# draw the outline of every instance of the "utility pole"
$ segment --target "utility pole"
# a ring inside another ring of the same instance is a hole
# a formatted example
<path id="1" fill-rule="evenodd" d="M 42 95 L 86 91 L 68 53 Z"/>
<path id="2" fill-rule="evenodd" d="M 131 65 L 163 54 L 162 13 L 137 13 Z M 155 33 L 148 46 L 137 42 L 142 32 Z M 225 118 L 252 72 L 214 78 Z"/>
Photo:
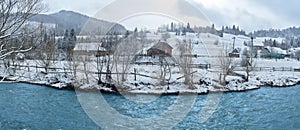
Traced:
<path id="1" fill-rule="evenodd" d="M 253 52 L 253 44 L 254 38 L 255 37 L 251 36 L 251 49 L 250 56 L 251 60 L 250 58 L 251 62 L 252 64 Z"/>
<path id="2" fill-rule="evenodd" d="M 235 45 L 236 37 L 231 38 L 233 39 L 233 51 L 235 49 Z"/>

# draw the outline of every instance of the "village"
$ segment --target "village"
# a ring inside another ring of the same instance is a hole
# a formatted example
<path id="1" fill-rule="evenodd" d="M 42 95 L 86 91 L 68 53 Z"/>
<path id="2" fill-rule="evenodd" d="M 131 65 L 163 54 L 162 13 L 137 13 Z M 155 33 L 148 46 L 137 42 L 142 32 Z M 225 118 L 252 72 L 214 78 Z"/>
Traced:
<path id="1" fill-rule="evenodd" d="M 109 32 L 105 35 L 80 35 L 76 36 L 75 30 L 66 31 L 64 36 L 58 37 L 47 33 L 47 27 L 41 24 L 41 31 L 44 38 L 40 39 L 46 42 L 45 50 L 41 50 L 39 59 L 33 59 L 29 57 L 34 53 L 21 53 L 17 54 L 9 60 L 3 60 L 1 68 L 2 72 L 1 76 L 5 79 L 29 83 L 41 84 L 60 89 L 76 89 L 89 91 L 92 90 L 100 90 L 110 92 L 145 93 L 197 93 L 241 91 L 257 89 L 264 85 L 275 86 L 291 86 L 299 83 L 300 79 L 300 67 L 299 56 L 300 48 L 292 48 L 285 50 L 278 47 L 274 47 L 273 44 L 284 44 L 284 38 L 256 37 L 226 33 L 221 33 L 213 27 L 206 27 L 206 31 L 198 32 L 193 31 L 189 25 L 186 27 L 180 26 L 169 29 L 160 28 L 157 32 L 136 29 L 132 32 L 128 31 L 124 34 L 119 34 L 115 32 Z"/>
<path id="2" fill-rule="evenodd" d="M 300 83 L 300 44 L 299 7 L 300 1 L 294 0 L 289 1 L 231 0 L 80 0 L 73 1 L 62 0 L 1 0 L 0 13 L 0 122 L 0 129 L 6 130 L 49 129 L 67 130 L 138 129 L 168 129 L 172 130 L 199 129 L 292 129 L 300 129 L 299 99 Z"/>

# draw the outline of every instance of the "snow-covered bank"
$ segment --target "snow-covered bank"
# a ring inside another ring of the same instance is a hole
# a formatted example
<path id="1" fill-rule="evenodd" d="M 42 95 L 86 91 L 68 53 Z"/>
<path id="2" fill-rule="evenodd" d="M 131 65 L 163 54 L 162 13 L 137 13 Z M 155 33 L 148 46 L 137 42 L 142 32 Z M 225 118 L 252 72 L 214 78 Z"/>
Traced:
<path id="1" fill-rule="evenodd" d="M 262 86 L 285 87 L 292 86 L 300 84 L 300 72 L 277 72 L 255 71 L 251 76 L 248 82 L 244 82 L 240 77 L 230 76 L 227 79 L 227 85 L 223 86 L 216 82 L 208 78 L 201 79 L 193 84 L 194 88 L 192 89 L 180 82 L 175 82 L 162 86 L 155 84 L 144 83 L 142 82 L 138 83 L 126 84 L 131 89 L 123 90 L 116 90 L 119 86 L 104 84 L 98 86 L 97 82 L 83 83 L 80 84 L 75 82 L 72 78 L 64 74 L 55 75 L 51 74 L 42 74 L 44 73 L 34 74 L 33 72 L 25 73 L 21 76 L 15 75 L 5 75 L 1 74 L 2 77 L 5 77 L 6 80 L 15 81 L 32 84 L 42 85 L 53 88 L 61 90 L 72 89 L 83 91 L 93 91 L 110 92 L 108 93 L 119 91 L 120 93 L 133 94 L 196 94 L 204 94 L 218 92 L 241 92 L 258 89 Z M 25 75 L 38 75 L 39 79 L 37 76 L 32 76 L 35 78 L 25 78 L 24 74 Z"/>
<path id="2" fill-rule="evenodd" d="M 212 92 L 241 92 L 251 90 L 258 89 L 262 86 L 268 86 L 281 87 L 292 86 L 300 83 L 300 72 L 286 71 L 274 71 L 270 70 L 254 71 L 250 74 L 249 82 L 245 82 L 241 77 L 235 76 L 227 76 L 226 81 L 226 85 L 220 85 L 214 76 L 215 72 L 208 70 L 195 70 L 198 72 L 193 75 L 192 84 L 188 85 L 183 84 L 183 79 L 177 80 L 175 78 L 182 76 L 177 69 L 173 69 L 172 80 L 169 84 L 161 85 L 158 80 L 140 76 L 139 75 L 135 81 L 133 75 L 127 76 L 128 80 L 122 84 L 124 86 L 116 86 L 112 84 L 98 84 L 97 80 L 91 75 L 90 81 L 87 83 L 82 73 L 77 74 L 76 80 L 69 71 L 62 72 L 57 70 L 53 74 L 50 69 L 48 74 L 44 72 L 44 69 L 29 68 L 7 69 L 1 65 L 0 70 L 0 76 L 6 78 L 6 80 L 17 81 L 24 83 L 43 85 L 60 90 L 73 89 L 84 91 L 121 92 L 121 93 L 142 94 L 192 94 L 190 93 L 199 94 L 204 94 Z M 146 67 L 142 65 L 137 65 L 132 68 L 136 68 L 140 74 L 148 75 L 153 77 L 158 76 L 154 70 L 155 66 Z M 283 64 L 287 64 L 288 60 L 276 61 L 269 60 L 267 65 L 272 67 L 276 64 L 278 67 L 278 63 Z M 62 65 L 64 63 L 57 63 L 57 67 L 67 67 Z M 257 63 L 259 67 L 264 67 L 263 64 L 258 61 Z M 33 61 L 26 61 L 30 63 L 23 63 L 25 64 L 29 64 Z M 242 74 L 245 72 L 237 72 L 238 73 Z M 261 60 L 262 63 L 265 60 Z"/>
<path id="3" fill-rule="evenodd" d="M 293 72 L 299 70 L 300 62 L 291 58 L 281 59 L 265 59 L 255 58 L 253 64 L 251 72 L 245 74 L 246 67 L 241 64 L 242 58 L 233 58 L 231 59 L 224 55 L 229 52 L 232 45 L 232 37 L 236 37 L 235 46 L 241 48 L 249 48 L 245 45 L 251 38 L 243 36 L 224 35 L 224 38 L 208 33 L 204 34 L 189 34 L 186 36 L 177 36 L 173 34 L 164 42 L 156 41 L 155 39 L 160 39 L 160 35 L 154 35 L 152 39 L 156 42 L 145 44 L 142 48 L 132 51 L 128 48 L 118 47 L 117 52 L 124 52 L 128 51 L 128 54 L 111 54 L 108 61 L 108 56 L 98 59 L 93 55 L 76 55 L 73 61 L 51 61 L 45 69 L 45 63 L 37 60 L 26 60 L 10 62 L 10 68 L 4 67 L 4 63 L 0 64 L 0 76 L 4 77 L 10 80 L 49 86 L 50 87 L 60 89 L 73 89 L 85 91 L 94 91 L 150 94 L 158 94 L 199 93 L 199 94 L 213 92 L 237 92 L 258 89 L 262 86 L 290 86 L 299 84 L 300 80 L 300 72 Z M 168 52 L 168 57 L 161 57 L 160 54 L 146 55 L 151 48 L 151 45 L 164 46 L 168 48 L 163 52 Z M 244 79 L 248 78 L 248 74 L 250 74 L 247 83 Z M 98 82 L 104 82 L 104 84 L 98 84 Z M 221 84 L 218 82 L 226 82 Z"/>

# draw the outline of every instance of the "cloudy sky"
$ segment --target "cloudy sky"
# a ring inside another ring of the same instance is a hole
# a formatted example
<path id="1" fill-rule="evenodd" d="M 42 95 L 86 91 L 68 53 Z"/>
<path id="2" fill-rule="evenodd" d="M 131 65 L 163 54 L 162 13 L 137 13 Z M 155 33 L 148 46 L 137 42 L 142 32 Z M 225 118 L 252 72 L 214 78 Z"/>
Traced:
<path id="1" fill-rule="evenodd" d="M 225 25 L 232 26 L 233 24 L 238 25 L 242 28 L 249 32 L 254 30 L 261 29 L 277 28 L 280 29 L 292 26 L 299 26 L 300 22 L 300 17 L 298 16 L 300 12 L 300 7 L 299 9 L 300 1 L 298 0 L 187 0 L 189 3 L 198 9 L 213 23 L 218 27 Z M 67 10 L 71 10 L 85 14 L 91 16 L 93 16 L 102 9 L 108 6 L 112 3 L 117 2 L 114 0 L 44 0 L 48 7 L 50 13 L 56 12 L 63 9 Z M 137 5 L 133 3 L 128 3 L 130 6 L 130 8 L 136 8 Z M 188 10 L 181 6 L 178 10 L 185 11 Z"/>

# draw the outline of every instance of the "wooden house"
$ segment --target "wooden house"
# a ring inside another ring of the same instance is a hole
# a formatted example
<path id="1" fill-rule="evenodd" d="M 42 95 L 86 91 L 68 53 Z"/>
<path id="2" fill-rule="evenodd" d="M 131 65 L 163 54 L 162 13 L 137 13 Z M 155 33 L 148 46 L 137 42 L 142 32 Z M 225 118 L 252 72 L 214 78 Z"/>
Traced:
<path id="1" fill-rule="evenodd" d="M 239 58 L 240 56 L 241 49 L 240 48 L 236 48 L 231 52 L 229 53 L 229 57 L 234 57 Z"/>
<path id="2" fill-rule="evenodd" d="M 150 56 L 172 56 L 172 53 L 173 47 L 168 44 L 167 42 L 159 42 L 153 46 L 149 49 L 147 51 L 147 55 Z"/>
<path id="3" fill-rule="evenodd" d="M 101 43 L 77 43 L 75 46 L 74 50 L 73 51 L 73 55 L 76 56 L 103 56 L 107 55 L 107 52 L 105 48 L 101 47 Z"/>
<path id="4" fill-rule="evenodd" d="M 258 40 L 254 40 L 253 47 L 258 50 L 263 50 L 264 49 L 264 45 L 262 41 Z"/>

